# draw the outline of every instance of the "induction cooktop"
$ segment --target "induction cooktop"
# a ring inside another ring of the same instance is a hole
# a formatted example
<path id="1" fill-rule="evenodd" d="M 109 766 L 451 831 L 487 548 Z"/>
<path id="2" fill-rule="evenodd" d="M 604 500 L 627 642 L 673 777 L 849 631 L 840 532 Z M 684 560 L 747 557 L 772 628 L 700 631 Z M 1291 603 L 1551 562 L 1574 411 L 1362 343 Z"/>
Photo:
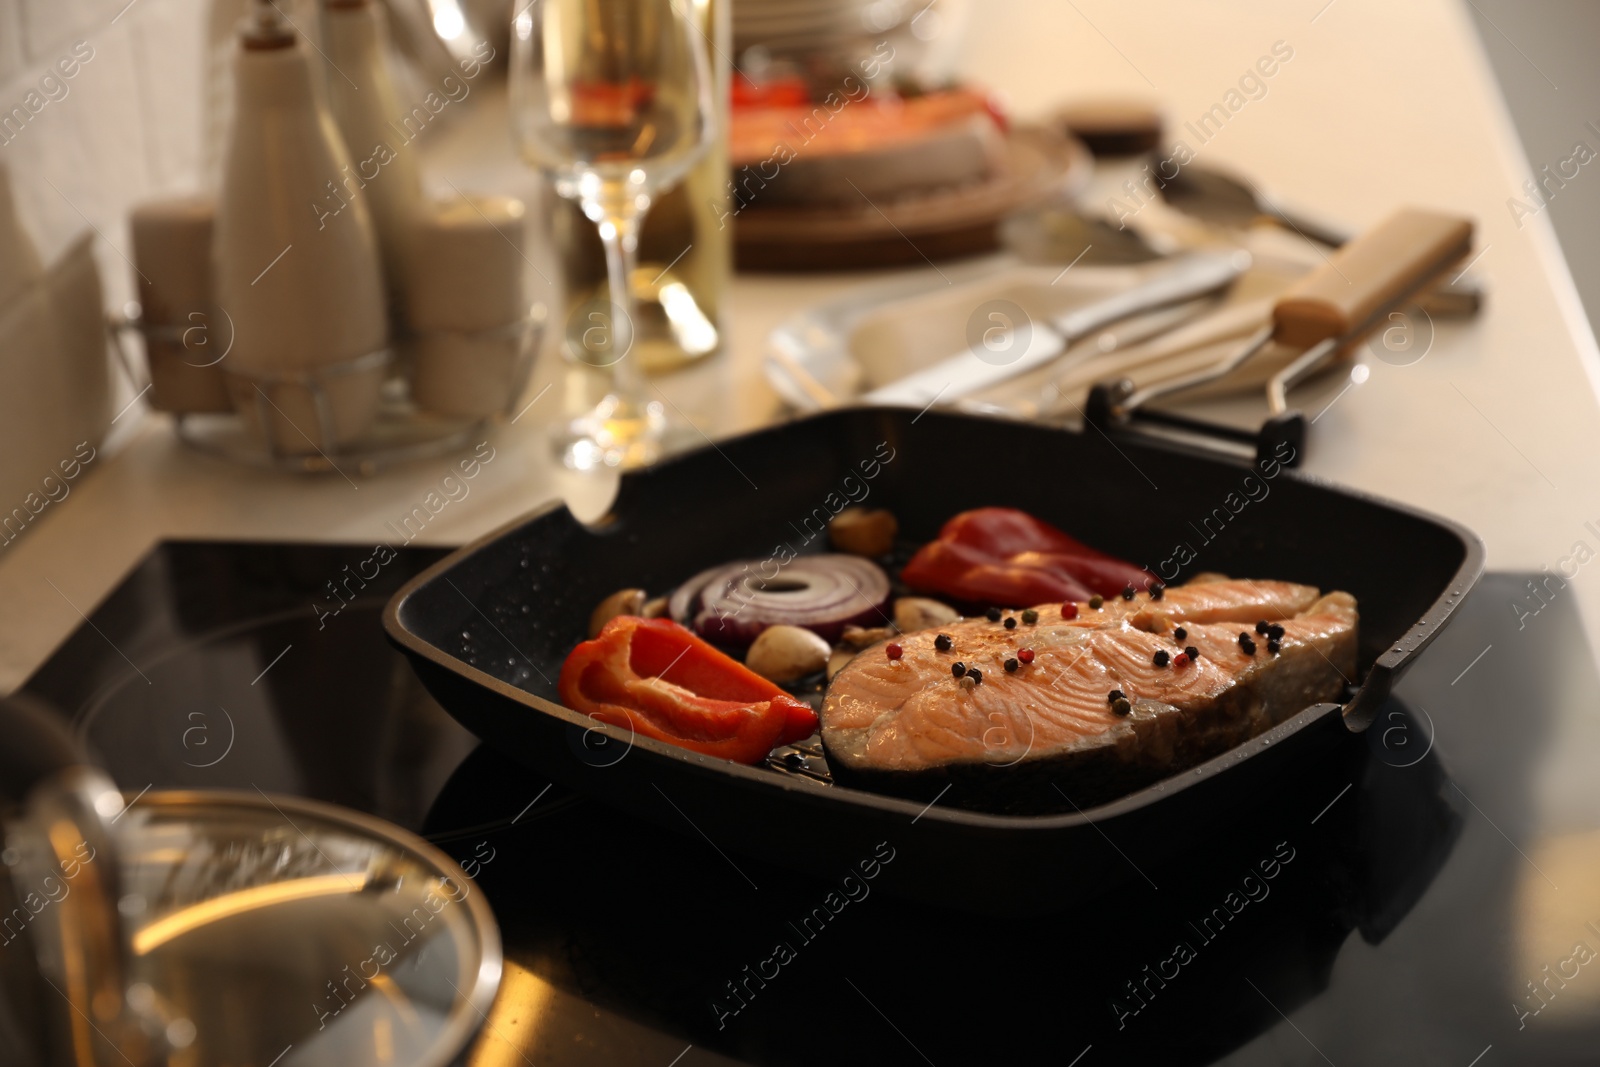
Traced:
<path id="1" fill-rule="evenodd" d="M 451 853 L 485 892 L 503 928 L 507 965 L 501 992 L 464 1064 L 828 1064 L 1101 1063 L 1590 1063 L 1600 1045 L 1600 687 L 1571 598 L 1522 574 L 1491 573 L 1349 751 L 1196 840 L 1179 859 L 1157 865 L 1105 841 L 1139 876 L 1093 900 L 1020 918 L 998 904 L 992 916 L 915 906 L 877 890 L 867 871 L 895 862 L 894 839 L 833 878 L 817 878 L 724 852 L 697 832 L 691 810 L 674 836 L 562 789 L 478 742 L 432 701 L 384 637 L 379 618 L 387 597 L 444 551 L 319 544 L 166 542 L 153 551 L 24 686 L 59 709 L 123 789 L 232 788 L 307 796 L 370 812 L 421 834 Z"/>

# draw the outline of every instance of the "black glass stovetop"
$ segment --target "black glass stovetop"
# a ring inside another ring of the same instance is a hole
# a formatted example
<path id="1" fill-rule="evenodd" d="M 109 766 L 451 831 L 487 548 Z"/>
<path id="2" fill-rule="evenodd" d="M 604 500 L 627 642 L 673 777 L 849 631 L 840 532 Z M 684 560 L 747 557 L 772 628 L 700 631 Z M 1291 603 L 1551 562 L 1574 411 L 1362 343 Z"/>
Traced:
<path id="1" fill-rule="evenodd" d="M 503 929 L 507 966 L 499 998 L 464 1062 L 483 1065 L 922 1064 L 995 1063 L 1472 1064 L 1600 1063 L 1600 687 L 1569 592 L 1531 593 L 1527 575 L 1489 574 L 1346 759 L 1270 795 L 1162 868 L 1123 855 L 1144 877 L 1100 898 L 1039 916 L 945 912 L 892 899 L 861 879 L 821 879 L 726 856 L 687 825 L 673 837 L 564 790 L 482 746 L 426 695 L 378 625 L 388 595 L 443 553 L 408 549 L 381 566 L 368 546 L 178 543 L 157 548 L 25 685 L 64 712 L 123 789 L 234 788 L 309 796 L 373 813 L 422 834 L 456 857 L 488 896 Z"/>

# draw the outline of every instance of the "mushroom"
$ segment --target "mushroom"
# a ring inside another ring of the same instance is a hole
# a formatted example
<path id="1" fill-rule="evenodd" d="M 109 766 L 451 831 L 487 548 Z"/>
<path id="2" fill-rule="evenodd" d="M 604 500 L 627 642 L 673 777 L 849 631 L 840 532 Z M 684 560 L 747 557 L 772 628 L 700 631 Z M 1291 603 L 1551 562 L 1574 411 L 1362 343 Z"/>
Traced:
<path id="1" fill-rule="evenodd" d="M 626 588 L 618 591 L 607 597 L 595 608 L 590 617 L 588 627 L 588 636 L 591 640 L 597 636 L 606 623 L 619 616 L 630 615 L 640 615 L 645 605 L 646 591 L 635 588 Z"/>
<path id="2" fill-rule="evenodd" d="M 642 606 L 639 613 L 643 618 L 656 618 L 665 617 L 668 612 L 669 597 L 662 596 L 646 601 Z"/>
<path id="3" fill-rule="evenodd" d="M 844 627 L 841 637 L 841 642 L 852 649 L 858 651 L 895 636 L 896 630 L 890 627 L 881 627 L 865 628 L 853 625 Z"/>
<path id="4" fill-rule="evenodd" d="M 894 611 L 895 624 L 901 632 L 906 633 L 929 629 L 957 621 L 962 617 L 956 610 L 937 600 L 919 597 L 902 597 L 895 602 Z"/>
<path id="5" fill-rule="evenodd" d="M 789 682 L 823 670 L 827 666 L 832 650 L 830 645 L 817 634 L 799 627 L 784 625 L 773 625 L 763 630 L 751 645 L 746 655 L 745 664 L 755 673 L 775 682 Z"/>
<path id="6" fill-rule="evenodd" d="M 868 557 L 884 556 L 891 551 L 898 529 L 897 521 L 892 513 L 884 509 L 867 509 L 859 506 L 846 508 L 838 513 L 828 524 L 829 539 L 833 547 L 841 552 Z"/>

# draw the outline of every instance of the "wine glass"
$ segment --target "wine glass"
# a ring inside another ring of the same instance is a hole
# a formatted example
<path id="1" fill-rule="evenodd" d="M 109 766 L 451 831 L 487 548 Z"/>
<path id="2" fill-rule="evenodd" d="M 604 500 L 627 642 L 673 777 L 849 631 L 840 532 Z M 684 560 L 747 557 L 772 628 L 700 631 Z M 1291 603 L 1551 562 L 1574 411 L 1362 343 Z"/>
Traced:
<path id="1" fill-rule="evenodd" d="M 609 391 L 595 408 L 566 427 L 563 448 L 566 465 L 586 470 L 601 465 L 629 468 L 648 464 L 659 456 L 667 421 L 661 403 L 649 399 L 637 360 L 628 358 L 633 340 L 633 299 L 628 285 L 636 264 L 639 229 L 654 196 L 684 177 L 705 151 L 716 133 L 712 73 L 691 0 L 530 0 L 513 18 L 511 86 L 512 125 L 523 159 L 549 176 L 558 194 L 578 202 L 586 216 L 598 225 L 607 263 L 609 316 L 593 311 L 584 334 L 584 362 L 610 369 Z"/>

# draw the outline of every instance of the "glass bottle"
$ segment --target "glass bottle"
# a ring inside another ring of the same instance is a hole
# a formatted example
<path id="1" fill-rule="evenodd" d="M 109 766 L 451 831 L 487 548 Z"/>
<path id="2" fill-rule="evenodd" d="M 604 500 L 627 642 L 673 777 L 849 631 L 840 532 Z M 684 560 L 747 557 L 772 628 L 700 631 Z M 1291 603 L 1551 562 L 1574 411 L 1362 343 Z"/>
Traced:
<path id="1" fill-rule="evenodd" d="M 236 409 L 275 452 L 300 454 L 334 448 L 362 434 L 376 417 L 388 333 L 378 243 L 360 188 L 329 192 L 326 184 L 344 173 L 350 160 L 333 119 L 314 87 L 309 52 L 281 10 L 269 0 L 255 0 L 250 18 L 241 26 L 235 60 L 235 107 L 225 151 L 212 245 L 215 321 L 232 324 L 232 342 L 225 368 Z"/>
<path id="2" fill-rule="evenodd" d="M 391 307 L 401 320 L 404 312 L 403 282 L 412 275 L 406 262 L 414 230 L 425 209 L 416 149 L 398 137 L 403 110 L 390 69 L 389 38 L 383 6 L 376 0 L 322 0 L 323 47 L 331 66 L 325 77 L 329 105 L 351 160 L 349 171 L 329 181 L 329 187 L 360 185 L 376 230 Z"/>

